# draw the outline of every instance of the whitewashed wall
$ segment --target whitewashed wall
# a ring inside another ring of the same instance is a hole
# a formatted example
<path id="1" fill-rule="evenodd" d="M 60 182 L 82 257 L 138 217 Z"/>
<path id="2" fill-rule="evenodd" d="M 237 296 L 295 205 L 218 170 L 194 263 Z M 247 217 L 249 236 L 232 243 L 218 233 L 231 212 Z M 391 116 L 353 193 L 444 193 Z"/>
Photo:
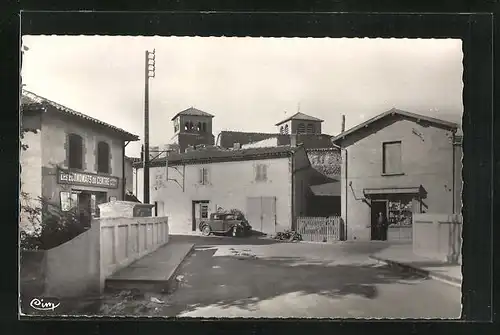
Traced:
<path id="1" fill-rule="evenodd" d="M 169 224 L 171 233 L 184 233 L 192 231 L 192 200 L 209 200 L 209 211 L 215 211 L 217 207 L 230 208 L 237 208 L 246 213 L 247 208 L 247 197 L 276 197 L 276 230 L 281 231 L 291 227 L 291 201 L 292 197 L 291 182 L 291 172 L 290 157 L 247 161 L 240 161 L 213 163 L 202 165 L 192 165 L 169 167 L 168 178 L 177 180 L 164 183 L 163 187 L 156 187 L 156 175 L 166 176 L 166 167 L 154 167 L 150 169 L 150 197 L 151 203 L 160 202 L 164 215 L 169 217 Z M 267 182 L 255 182 L 255 164 L 267 164 Z M 142 202 L 143 196 L 143 169 L 137 169 L 137 183 L 138 197 Z M 203 166 L 209 170 L 209 185 L 199 185 L 199 171 Z"/>

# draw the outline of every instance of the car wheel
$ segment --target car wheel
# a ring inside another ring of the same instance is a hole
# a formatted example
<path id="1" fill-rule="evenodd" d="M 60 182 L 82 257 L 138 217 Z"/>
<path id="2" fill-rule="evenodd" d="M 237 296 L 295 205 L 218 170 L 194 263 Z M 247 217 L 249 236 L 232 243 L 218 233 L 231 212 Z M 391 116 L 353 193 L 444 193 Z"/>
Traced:
<path id="1" fill-rule="evenodd" d="M 211 230 L 209 225 L 205 225 L 202 229 L 202 235 L 207 236 L 209 236 L 211 234 Z"/>

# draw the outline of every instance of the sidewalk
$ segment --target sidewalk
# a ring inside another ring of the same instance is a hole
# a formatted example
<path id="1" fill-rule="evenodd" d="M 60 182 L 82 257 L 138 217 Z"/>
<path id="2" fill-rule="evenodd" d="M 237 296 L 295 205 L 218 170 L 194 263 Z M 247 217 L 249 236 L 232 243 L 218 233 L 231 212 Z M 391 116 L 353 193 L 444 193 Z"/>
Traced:
<path id="1" fill-rule="evenodd" d="M 423 257 L 414 254 L 410 243 L 406 245 L 394 245 L 370 256 L 372 258 L 402 269 L 416 272 L 428 277 L 450 284 L 457 287 L 461 287 L 462 277 L 462 272 L 461 265 L 454 265 L 441 261 Z"/>
<path id="2" fill-rule="evenodd" d="M 171 241 L 150 254 L 140 259 L 126 267 L 118 271 L 106 279 L 105 283 L 106 289 L 135 289 L 149 291 L 168 291 L 173 281 L 178 268 L 194 247 L 194 244 Z"/>

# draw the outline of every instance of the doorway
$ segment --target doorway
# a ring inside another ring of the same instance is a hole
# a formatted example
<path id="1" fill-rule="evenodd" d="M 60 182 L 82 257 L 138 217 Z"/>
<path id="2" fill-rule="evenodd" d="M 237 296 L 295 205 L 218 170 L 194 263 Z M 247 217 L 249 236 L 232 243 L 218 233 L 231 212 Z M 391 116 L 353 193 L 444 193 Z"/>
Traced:
<path id="1" fill-rule="evenodd" d="M 379 227 L 377 222 L 378 214 L 382 213 L 386 219 L 387 217 L 387 200 L 372 200 L 371 203 L 371 240 L 384 240 L 385 235 L 383 229 L 383 227 Z"/>
<path id="2" fill-rule="evenodd" d="M 207 200 L 195 200 L 197 201 L 192 201 L 192 231 L 196 231 L 199 224 L 201 220 L 208 219 L 209 217 L 209 201 Z"/>

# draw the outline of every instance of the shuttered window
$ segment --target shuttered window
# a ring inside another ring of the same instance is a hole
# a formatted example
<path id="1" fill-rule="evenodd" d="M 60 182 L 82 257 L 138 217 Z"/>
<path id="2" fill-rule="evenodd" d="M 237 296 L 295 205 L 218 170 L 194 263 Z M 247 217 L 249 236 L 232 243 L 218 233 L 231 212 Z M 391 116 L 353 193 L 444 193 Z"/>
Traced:
<path id="1" fill-rule="evenodd" d="M 208 185 L 209 183 L 209 170 L 206 168 L 200 168 L 199 173 L 199 184 L 204 185 Z"/>
<path id="2" fill-rule="evenodd" d="M 402 168 L 402 161 L 401 140 L 396 142 L 389 142 L 383 143 L 383 168 L 382 170 L 384 174 L 398 174 L 403 173 Z"/>
<path id="3" fill-rule="evenodd" d="M 257 164 L 255 167 L 255 181 L 267 181 L 267 165 L 263 164 Z"/>
<path id="4" fill-rule="evenodd" d="M 97 148 L 97 171 L 101 173 L 109 173 L 110 161 L 110 148 L 108 143 L 104 142 L 99 142 Z"/>
<path id="5" fill-rule="evenodd" d="M 69 168 L 79 169 L 83 169 L 83 138 L 76 134 L 69 134 L 68 139 L 69 144 L 68 147 L 68 156 L 69 160 L 68 164 Z"/>

